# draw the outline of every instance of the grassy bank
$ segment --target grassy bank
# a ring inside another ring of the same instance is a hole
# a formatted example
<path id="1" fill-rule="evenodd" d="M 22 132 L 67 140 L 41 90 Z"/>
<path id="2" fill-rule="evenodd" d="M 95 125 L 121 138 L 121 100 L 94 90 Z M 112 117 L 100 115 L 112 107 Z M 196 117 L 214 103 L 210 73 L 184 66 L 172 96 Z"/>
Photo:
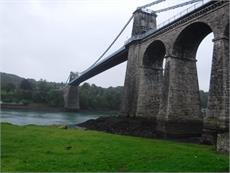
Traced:
<path id="1" fill-rule="evenodd" d="M 70 129 L 67 130 L 54 127 L 25 126 L 21 127 L 2 123 L 1 128 L 1 171 L 29 171 L 33 172 L 38 171 L 43 172 L 58 171 L 62 172 L 66 171 L 70 172 L 83 171 L 159 171 L 176 171 L 187 172 L 196 171 L 215 172 L 228 171 L 228 155 L 217 154 L 213 147 L 204 145 L 188 144 L 172 142 L 160 140 L 147 139 L 135 137 L 121 136 L 99 132 Z"/>

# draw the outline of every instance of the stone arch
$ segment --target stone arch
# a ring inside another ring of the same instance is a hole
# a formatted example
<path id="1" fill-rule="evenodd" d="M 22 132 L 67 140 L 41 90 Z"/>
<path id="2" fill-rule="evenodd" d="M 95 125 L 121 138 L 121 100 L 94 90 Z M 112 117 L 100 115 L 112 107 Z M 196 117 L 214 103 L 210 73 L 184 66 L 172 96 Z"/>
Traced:
<path id="1" fill-rule="evenodd" d="M 181 68 L 181 74 L 176 75 L 185 81 L 180 81 L 180 86 L 179 88 L 185 92 L 178 97 L 190 98 L 189 99 L 190 101 L 182 99 L 183 104 L 188 106 L 189 108 L 189 105 L 194 105 L 190 107 L 195 107 L 189 111 L 187 109 L 187 115 L 201 115 L 200 110 L 201 112 L 199 89 L 198 76 L 197 71 L 196 60 L 196 56 L 198 48 L 204 38 L 211 33 L 215 34 L 214 33 L 212 29 L 207 23 L 203 22 L 195 22 L 184 28 L 181 32 L 176 39 L 174 43 L 172 53 L 173 51 L 173 56 L 180 59 L 182 64 L 183 64 L 183 67 L 179 67 Z"/>
<path id="2" fill-rule="evenodd" d="M 185 28 L 179 35 L 176 40 L 173 46 L 173 55 L 180 58 L 184 58 L 195 59 L 196 53 L 199 46 L 202 41 L 206 36 L 212 32 L 213 32 L 210 26 L 207 24 L 203 22 L 195 22 L 197 23 L 193 23 Z"/>
<path id="3" fill-rule="evenodd" d="M 144 55 L 143 53 L 142 65 L 140 69 L 140 75 L 141 75 L 140 79 L 138 95 L 137 116 L 153 117 L 157 118 L 156 117 L 159 111 L 160 100 L 163 75 L 163 67 L 162 69 L 163 62 L 166 52 L 166 48 L 163 42 L 159 40 L 155 40 L 150 44 L 148 46 L 145 50 Z"/>
<path id="4" fill-rule="evenodd" d="M 157 68 L 161 68 L 163 63 L 163 60 L 165 56 L 166 52 L 166 48 L 163 42 L 159 40 L 155 40 L 157 41 L 154 41 L 146 48 L 143 59 L 143 66 L 148 67 Z"/>
<path id="5" fill-rule="evenodd" d="M 200 135 L 202 131 L 202 121 L 199 89 L 196 62 L 196 58 L 195 60 L 197 50 L 201 42 L 209 33 L 213 32 L 210 26 L 203 22 L 196 22 L 187 26 L 180 32 L 176 38 L 174 43 L 172 43 L 172 49 L 169 51 L 172 53 L 167 56 L 163 85 L 162 93 L 163 93 L 160 105 L 160 110 L 157 118 L 166 124 L 157 126 L 157 128 L 160 132 L 167 131 L 167 129 L 171 129 L 169 133 L 175 134 L 179 132 L 173 129 L 179 129 L 179 125 L 175 123 L 179 120 L 187 124 L 183 127 L 180 127 L 182 130 L 180 131 L 181 135 L 183 134 L 194 133 L 194 135 Z"/>

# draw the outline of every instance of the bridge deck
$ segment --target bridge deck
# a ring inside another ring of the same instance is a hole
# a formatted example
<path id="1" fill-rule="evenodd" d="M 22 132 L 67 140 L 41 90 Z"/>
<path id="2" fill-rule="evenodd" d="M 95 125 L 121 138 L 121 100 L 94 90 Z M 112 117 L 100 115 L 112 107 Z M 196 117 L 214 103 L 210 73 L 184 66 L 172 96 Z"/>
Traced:
<path id="1" fill-rule="evenodd" d="M 96 75 L 113 67 L 127 60 L 128 54 L 128 48 L 127 48 L 124 46 L 118 50 L 114 52 L 114 53 L 110 55 L 95 66 L 91 68 L 86 71 L 81 75 L 77 78 L 69 83 L 69 85 L 78 85 L 82 82 Z"/>

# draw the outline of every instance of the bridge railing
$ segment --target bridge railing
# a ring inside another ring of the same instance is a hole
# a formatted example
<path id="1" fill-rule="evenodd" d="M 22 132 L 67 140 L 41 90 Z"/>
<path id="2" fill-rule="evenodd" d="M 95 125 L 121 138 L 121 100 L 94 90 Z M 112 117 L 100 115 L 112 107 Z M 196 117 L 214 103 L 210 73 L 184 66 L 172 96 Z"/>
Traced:
<path id="1" fill-rule="evenodd" d="M 158 30 L 162 29 L 163 27 L 171 23 L 180 18 L 197 9 L 207 3 L 213 0 L 203 0 L 198 2 L 186 9 L 177 14 L 161 23 L 157 25 L 157 29 L 152 29 L 148 31 L 143 34 L 135 36 L 132 37 L 125 42 L 125 45 L 133 41 L 134 40 L 138 40 L 147 36 L 157 31 Z"/>
<path id="2" fill-rule="evenodd" d="M 201 0 L 203 1 L 199 1 L 193 5 L 177 14 L 163 22 L 157 25 L 157 29 L 160 29 L 166 25 L 185 15 L 191 12 L 205 4 L 210 1 L 212 0 Z"/>

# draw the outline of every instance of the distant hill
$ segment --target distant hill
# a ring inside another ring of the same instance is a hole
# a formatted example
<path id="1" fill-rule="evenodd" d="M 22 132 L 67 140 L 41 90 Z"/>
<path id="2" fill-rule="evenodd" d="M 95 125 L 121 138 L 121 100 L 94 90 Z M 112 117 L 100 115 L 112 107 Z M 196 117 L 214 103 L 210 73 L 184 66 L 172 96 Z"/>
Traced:
<path id="1" fill-rule="evenodd" d="M 2 83 L 0 83 L 2 87 L 3 87 L 8 84 L 11 83 L 15 85 L 17 89 L 18 88 L 19 88 L 20 85 L 22 80 L 27 79 L 16 75 L 2 72 L 0 72 L 1 79 L 0 82 Z M 51 82 L 47 82 L 49 85 L 58 87 L 61 87 L 65 84 L 61 83 Z M 36 82 L 36 80 L 27 78 L 28 82 L 29 81 L 34 85 L 36 85 L 37 80 Z"/>
<path id="2" fill-rule="evenodd" d="M 42 104 L 55 107 L 63 107 L 64 105 L 63 93 L 62 90 L 65 85 L 64 83 L 48 82 L 44 80 L 35 81 L 34 79 L 26 79 L 13 74 L 1 73 L 1 98 L 2 103 L 17 103 L 30 104 L 34 103 L 38 104 Z M 82 86 L 79 86 L 79 91 L 80 105 L 81 109 L 90 110 L 119 110 L 121 102 L 122 94 L 123 87 L 113 87 L 105 88 L 99 87 L 93 84 L 84 83 Z"/>
<path id="3" fill-rule="evenodd" d="M 16 87 L 20 87 L 19 86 L 21 82 L 24 78 L 18 76 L 13 74 L 3 73 L 5 72 L 0 72 L 1 78 L 1 86 L 3 86 L 9 83 L 11 83 L 15 85 Z"/>

